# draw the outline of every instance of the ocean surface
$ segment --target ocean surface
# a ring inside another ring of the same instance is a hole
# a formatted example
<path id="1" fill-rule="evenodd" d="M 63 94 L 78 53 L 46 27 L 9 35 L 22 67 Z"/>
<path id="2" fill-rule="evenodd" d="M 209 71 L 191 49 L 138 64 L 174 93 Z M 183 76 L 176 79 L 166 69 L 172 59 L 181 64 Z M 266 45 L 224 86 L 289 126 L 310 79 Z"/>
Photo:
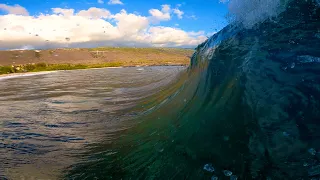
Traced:
<path id="1" fill-rule="evenodd" d="M 80 70 L 38 73 L 0 77 L 0 179 L 6 178 L 11 179 L 56 179 L 61 178 L 63 171 L 72 164 L 82 160 L 81 155 L 91 149 L 110 142 L 120 136 L 116 133 L 131 126 L 126 121 L 140 112 L 129 109 L 142 102 L 143 99 L 162 91 L 164 87 L 175 80 L 178 74 L 185 70 L 185 67 L 173 66 L 175 67 L 165 66 L 163 67 L 106 68 L 102 69 Z"/>
<path id="2" fill-rule="evenodd" d="M 289 180 L 320 179 L 320 0 L 228 0 L 230 24 L 198 46 L 187 69 L 182 70 L 176 67 L 150 67 L 140 71 L 136 68 L 61 72 L 24 78 L 9 79 L 0 81 L 1 140 L 0 155 L 1 162 L 0 173 L 4 173 L 7 178 L 23 176 L 54 177 L 61 179 L 160 179 L 189 179 L 193 180 L 202 179 Z"/>

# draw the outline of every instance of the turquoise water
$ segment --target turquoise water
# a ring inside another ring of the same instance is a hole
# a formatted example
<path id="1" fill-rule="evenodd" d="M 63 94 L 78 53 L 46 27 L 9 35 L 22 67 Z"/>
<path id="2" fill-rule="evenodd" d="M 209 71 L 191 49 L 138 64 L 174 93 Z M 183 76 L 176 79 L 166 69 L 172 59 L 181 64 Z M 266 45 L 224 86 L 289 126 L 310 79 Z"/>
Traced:
<path id="1" fill-rule="evenodd" d="M 143 104 L 147 104 L 153 108 L 142 115 L 133 117 L 133 121 L 138 123 L 123 132 L 117 140 L 86 152 L 87 159 L 71 166 L 66 172 L 66 177 L 70 179 L 209 179 L 275 179 L 303 179 L 320 178 L 320 144 L 319 140 L 320 100 L 320 40 L 318 36 L 320 31 L 320 11 L 318 1 L 307 0 L 303 1 L 266 1 L 267 5 L 259 11 L 251 11 L 232 9 L 235 14 L 234 22 L 198 46 L 191 60 L 191 67 L 178 79 L 180 80 L 163 92 L 145 100 Z M 232 1 L 233 8 L 237 8 L 238 1 Z"/>
<path id="2" fill-rule="evenodd" d="M 261 1 L 231 0 L 230 5 L 231 21 L 229 25 L 197 47 L 188 69 L 170 71 L 156 68 L 141 76 L 151 80 L 137 78 L 133 73 L 119 75 L 117 80 L 104 75 L 99 76 L 100 80 L 86 88 L 76 87 L 71 94 L 80 91 L 74 101 L 81 101 L 83 96 L 88 97 L 79 110 L 73 111 L 78 105 L 67 106 L 60 98 L 51 100 L 49 104 L 63 112 L 70 112 L 51 119 L 59 119 L 69 117 L 74 122 L 88 122 L 78 129 L 81 135 L 74 135 L 74 128 L 62 132 L 61 139 L 65 141 L 58 152 L 49 147 L 50 155 L 41 159 L 38 152 L 33 158 L 20 158 L 29 160 L 40 159 L 42 164 L 55 164 L 47 160 L 56 160 L 58 172 L 49 175 L 59 179 L 235 179 L 320 179 L 320 173 L 320 110 L 320 15 L 319 0 L 271 0 Z M 90 71 L 82 71 L 91 73 L 81 75 L 79 79 L 63 81 L 66 89 L 75 82 L 81 84 L 95 77 Z M 115 93 L 119 93 L 118 101 L 110 97 L 103 99 L 109 90 L 100 84 L 110 81 L 115 83 Z M 22 172 L 30 172 L 32 168 L 26 165 L 22 171 L 7 173 L 7 177 L 17 175 Z M 14 158 L 6 161 L 7 167 L 12 167 L 19 158 Z M 20 109 L 10 109 L 0 118 L 5 119 L 12 111 L 16 112 Z M 3 135 L 8 142 L 6 148 L 16 147 Z M 44 104 L 40 104 L 40 109 L 44 108 L 46 113 L 50 113 Z M 35 93 L 26 97 L 30 99 L 40 93 Z M 81 146 L 76 147 L 76 141 L 81 141 Z M 48 169 L 44 168 L 41 175 L 46 174 Z M 30 138 L 39 143 L 40 139 Z M 90 111 L 82 107 L 90 106 Z M 128 83 L 118 83 L 124 80 Z M 59 124 L 51 123 L 53 127 Z M 61 87 L 54 90 L 59 92 Z M 151 82 L 161 83 L 156 85 Z M 11 92 L 7 90 L 1 92 Z"/>

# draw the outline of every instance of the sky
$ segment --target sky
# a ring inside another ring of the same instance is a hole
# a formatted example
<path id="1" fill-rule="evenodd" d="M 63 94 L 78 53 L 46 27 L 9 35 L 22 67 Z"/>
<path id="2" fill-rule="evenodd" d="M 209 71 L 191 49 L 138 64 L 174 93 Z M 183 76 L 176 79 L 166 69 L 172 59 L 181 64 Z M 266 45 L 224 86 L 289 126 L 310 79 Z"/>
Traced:
<path id="1" fill-rule="evenodd" d="M 24 49 L 64 47 L 89 47 L 106 46 L 163 47 L 195 47 L 228 24 L 224 16 L 227 14 L 227 5 L 216 0 L 148 0 L 66 0 L 62 1 L 40 0 L 12 0 L 0 2 L 0 49 Z"/>

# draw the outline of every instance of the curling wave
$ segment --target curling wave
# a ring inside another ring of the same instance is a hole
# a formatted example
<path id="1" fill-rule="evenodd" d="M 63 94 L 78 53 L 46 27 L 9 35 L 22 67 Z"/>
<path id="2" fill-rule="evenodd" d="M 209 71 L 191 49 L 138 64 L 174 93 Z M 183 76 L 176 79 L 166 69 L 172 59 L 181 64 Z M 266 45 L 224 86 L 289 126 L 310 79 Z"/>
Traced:
<path id="1" fill-rule="evenodd" d="M 231 22 L 228 26 L 197 47 L 196 52 L 192 57 L 190 67 L 181 77 L 179 81 L 173 84 L 164 91 L 147 99 L 135 109 L 130 110 L 145 112 L 136 115 L 132 120 L 135 124 L 121 133 L 121 137 L 115 142 L 101 145 L 101 148 L 96 148 L 86 154 L 86 161 L 73 165 L 66 173 L 66 177 L 77 179 L 91 178 L 114 179 L 204 179 L 229 176 L 241 179 L 300 179 L 320 177 L 320 81 L 320 9 L 318 0 L 250 0 L 232 0 L 229 2 Z M 143 104 L 148 110 L 139 108 Z"/>

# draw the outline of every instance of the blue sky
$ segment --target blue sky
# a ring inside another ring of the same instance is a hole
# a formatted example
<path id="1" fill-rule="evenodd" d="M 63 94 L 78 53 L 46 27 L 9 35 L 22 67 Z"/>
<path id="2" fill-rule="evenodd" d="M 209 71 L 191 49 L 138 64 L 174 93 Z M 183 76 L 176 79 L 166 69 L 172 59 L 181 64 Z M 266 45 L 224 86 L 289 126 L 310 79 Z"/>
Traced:
<path id="1" fill-rule="evenodd" d="M 152 26 L 157 28 L 164 27 L 174 28 L 185 32 L 194 38 L 198 38 L 190 35 L 190 32 L 204 32 L 201 36 L 206 36 L 210 33 L 216 32 L 223 28 L 227 23 L 225 17 L 227 13 L 227 5 L 219 2 L 219 0 L 205 0 L 201 1 L 197 0 L 186 0 L 182 1 L 176 0 L 152 0 L 148 1 L 144 0 L 119 0 L 124 4 L 111 4 L 107 2 L 110 0 L 104 0 L 103 3 L 98 3 L 98 0 L 66 0 L 62 1 L 44 0 L 11 0 L 6 2 L 0 3 L 0 18 L 12 13 L 15 15 L 16 11 L 10 9 L 17 5 L 20 7 L 25 9 L 28 13 L 24 13 L 25 16 L 36 17 L 41 14 L 53 14 L 52 8 L 73 9 L 75 14 L 82 10 L 87 10 L 90 8 L 94 7 L 107 10 L 113 15 L 118 14 L 123 8 L 127 14 L 133 13 L 140 16 L 149 18 L 151 9 L 157 9 L 161 11 L 162 5 L 170 5 L 170 20 L 159 20 L 159 22 L 155 24 L 150 23 L 148 27 Z M 26 26 L 15 20 L 18 18 L 10 16 L 11 20 L 6 26 L 14 22 L 15 25 L 13 29 L 17 26 Z M 174 9 L 177 9 L 183 13 L 180 19 L 177 14 L 173 13 Z M 113 25 L 119 20 L 115 21 L 107 21 Z M 182 43 L 176 43 L 178 47 Z M 194 39 L 188 39 L 189 42 Z M 175 42 L 171 42 L 170 46 Z M 199 35 L 199 39 L 201 39 Z"/>
<path id="2" fill-rule="evenodd" d="M 177 0 L 148 0 L 150 1 L 142 0 L 122 0 L 123 5 L 109 5 L 106 0 L 101 4 L 96 0 L 66 0 L 62 1 L 46 0 L 11 0 L 6 2 L 6 4 L 11 5 L 19 4 L 27 9 L 31 15 L 47 12 L 51 12 L 51 8 L 57 7 L 64 8 L 72 8 L 76 10 L 89 9 L 87 8 L 94 7 L 103 8 L 107 9 L 113 13 L 116 13 L 123 9 L 127 10 L 129 12 L 137 12 L 142 15 L 148 15 L 148 10 L 154 8 L 159 8 L 163 4 L 169 4 L 173 7 L 181 3 L 180 9 L 185 12 L 185 17 L 182 19 L 174 18 L 169 22 L 163 22 L 162 25 L 173 26 L 179 23 L 179 27 L 187 31 L 196 31 L 203 30 L 207 32 L 211 32 L 223 28 L 227 24 L 225 16 L 227 12 L 227 8 L 225 4 L 219 2 L 219 0 L 183 0 L 185 1 Z M 195 15 L 196 19 L 190 18 Z"/>

